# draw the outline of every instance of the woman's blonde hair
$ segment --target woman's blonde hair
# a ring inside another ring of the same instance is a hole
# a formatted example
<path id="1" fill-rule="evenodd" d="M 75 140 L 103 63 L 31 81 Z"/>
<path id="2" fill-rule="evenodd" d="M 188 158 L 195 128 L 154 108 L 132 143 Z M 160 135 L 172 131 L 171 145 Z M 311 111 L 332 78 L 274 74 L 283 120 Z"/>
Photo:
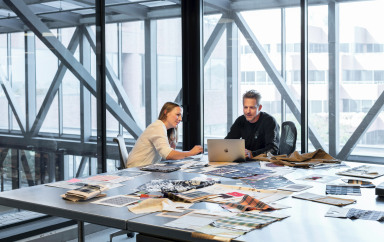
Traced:
<path id="1" fill-rule="evenodd" d="M 167 119 L 167 114 L 177 107 L 181 107 L 182 106 L 174 102 L 166 102 L 161 109 L 158 118 L 159 120 L 164 121 Z M 178 141 L 178 132 L 177 128 L 172 128 L 167 130 L 167 134 L 168 140 L 171 145 L 172 142 L 176 145 Z"/>

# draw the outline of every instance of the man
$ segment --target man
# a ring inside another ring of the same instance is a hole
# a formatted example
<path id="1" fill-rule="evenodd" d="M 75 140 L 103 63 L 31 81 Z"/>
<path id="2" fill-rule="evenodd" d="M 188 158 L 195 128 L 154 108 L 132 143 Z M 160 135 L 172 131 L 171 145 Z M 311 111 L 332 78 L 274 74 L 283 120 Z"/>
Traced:
<path id="1" fill-rule="evenodd" d="M 260 103 L 261 97 L 260 93 L 254 90 L 248 90 L 243 96 L 243 112 L 244 114 L 236 119 L 225 139 L 238 139 L 240 138 L 245 139 L 245 156 L 248 158 L 252 158 L 260 154 L 270 152 L 275 155 L 278 153 L 280 127 L 274 118 L 270 115 L 264 112 L 261 112 L 262 106 Z"/>

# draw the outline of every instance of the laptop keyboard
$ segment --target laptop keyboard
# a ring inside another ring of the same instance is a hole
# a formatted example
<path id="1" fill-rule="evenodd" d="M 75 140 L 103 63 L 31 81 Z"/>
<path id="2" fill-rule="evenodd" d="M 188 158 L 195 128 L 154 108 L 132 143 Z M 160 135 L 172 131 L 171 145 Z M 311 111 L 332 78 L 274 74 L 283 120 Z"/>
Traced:
<path id="1" fill-rule="evenodd" d="M 24 223 L 38 218 L 47 217 L 48 215 L 40 213 L 29 211 L 22 211 L 18 212 L 8 213 L 0 215 L 0 229 L 7 227 Z"/>

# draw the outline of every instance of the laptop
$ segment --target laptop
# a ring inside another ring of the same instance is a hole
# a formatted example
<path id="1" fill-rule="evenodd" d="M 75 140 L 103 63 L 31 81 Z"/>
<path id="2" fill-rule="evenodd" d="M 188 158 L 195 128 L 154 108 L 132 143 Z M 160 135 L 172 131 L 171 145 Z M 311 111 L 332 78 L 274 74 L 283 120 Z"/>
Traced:
<path id="1" fill-rule="evenodd" d="M 228 162 L 241 161 L 245 161 L 245 140 L 243 139 L 209 139 L 207 140 L 208 150 L 208 160 L 211 162 Z"/>

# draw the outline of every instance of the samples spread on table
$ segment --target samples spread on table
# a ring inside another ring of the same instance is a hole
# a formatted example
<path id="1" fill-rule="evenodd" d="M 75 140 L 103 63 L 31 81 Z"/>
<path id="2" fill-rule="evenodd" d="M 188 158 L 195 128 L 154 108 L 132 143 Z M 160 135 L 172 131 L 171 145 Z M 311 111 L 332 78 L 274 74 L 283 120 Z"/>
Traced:
<path id="1" fill-rule="evenodd" d="M 349 207 L 357 203 L 353 196 L 362 196 L 362 189 L 369 189 L 375 187 L 373 179 L 384 175 L 384 169 L 378 166 L 366 165 L 355 167 L 348 167 L 344 164 L 337 166 L 329 166 L 324 162 L 314 164 L 310 166 L 293 165 L 283 166 L 287 161 L 276 163 L 272 163 L 268 161 L 255 161 L 238 164 L 234 163 L 211 165 L 201 159 L 188 159 L 151 165 L 137 169 L 126 169 L 111 173 L 47 184 L 47 186 L 64 188 L 68 190 L 62 197 L 73 202 L 88 200 L 94 204 L 102 206 L 119 207 L 127 207 L 127 211 L 138 214 L 156 213 L 156 216 L 168 217 L 173 220 L 163 225 L 169 227 L 183 229 L 190 231 L 193 237 L 216 239 L 227 238 L 232 239 L 254 230 L 276 222 L 282 222 L 291 215 L 285 209 L 291 207 L 282 202 L 284 198 L 290 197 L 308 202 L 322 203 L 331 207 L 324 216 L 328 217 L 373 220 L 378 221 L 384 221 L 384 212 L 360 209 Z M 189 180 L 156 179 L 137 186 L 134 192 L 112 196 L 106 196 L 106 191 L 119 186 L 123 186 L 125 182 L 154 172 L 169 173 L 179 170 L 197 175 Z M 192 204 L 200 202 L 205 202 L 217 204 L 216 210 L 193 209 Z M 304 176 L 295 179 L 284 177 L 297 169 L 305 171 Z M 237 179 L 241 185 L 228 185 L 221 182 L 229 179 Z M 316 184 L 324 187 L 323 193 L 314 192 L 310 190 Z M 329 170 L 326 175 L 318 170 L 321 165 Z"/>

